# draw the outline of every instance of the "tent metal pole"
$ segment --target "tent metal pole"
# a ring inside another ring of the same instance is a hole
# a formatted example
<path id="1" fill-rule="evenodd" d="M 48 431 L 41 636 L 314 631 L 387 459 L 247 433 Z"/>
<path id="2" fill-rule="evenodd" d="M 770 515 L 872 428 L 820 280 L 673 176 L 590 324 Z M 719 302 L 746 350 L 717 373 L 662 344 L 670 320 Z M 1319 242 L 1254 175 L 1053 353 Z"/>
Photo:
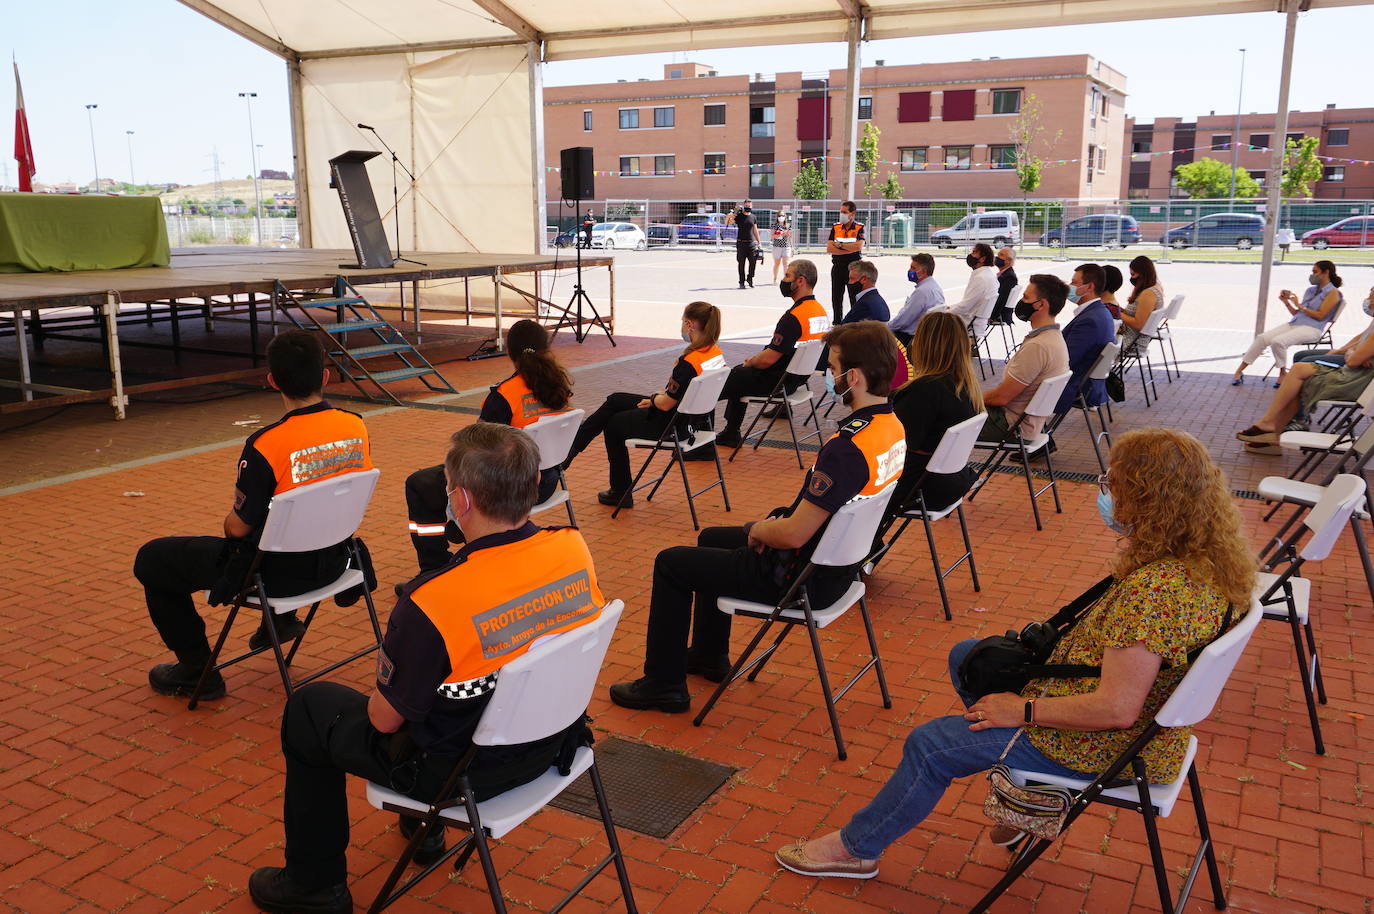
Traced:
<path id="1" fill-rule="evenodd" d="M 1279 210 L 1281 205 L 1283 163 L 1289 119 L 1289 104 L 1296 25 L 1302 0 L 1285 0 L 1284 7 L 1286 17 L 1275 133 L 1271 141 L 1271 162 L 1266 184 L 1265 228 L 1254 332 L 1258 335 L 1264 331 L 1275 244 L 1275 233 L 1278 227 Z"/>
<path id="2" fill-rule="evenodd" d="M 843 136 L 844 188 L 844 199 L 853 200 L 855 195 L 855 161 L 856 157 L 861 66 L 860 43 L 862 31 L 862 18 L 850 18 L 847 29 L 848 51 Z M 829 106 L 827 101 L 827 115 Z"/>
<path id="3" fill-rule="evenodd" d="M 528 78 L 529 82 L 532 181 L 533 197 L 533 251 L 537 254 L 545 250 L 545 222 L 547 217 L 546 158 L 545 145 L 543 84 L 542 79 L 542 42 L 531 40 L 527 45 Z"/>
<path id="4" fill-rule="evenodd" d="M 298 230 L 300 248 L 309 248 L 313 246 L 311 215 L 307 140 L 303 104 L 303 80 L 300 60 L 290 57 L 287 61 L 288 89 L 289 98 Z"/>

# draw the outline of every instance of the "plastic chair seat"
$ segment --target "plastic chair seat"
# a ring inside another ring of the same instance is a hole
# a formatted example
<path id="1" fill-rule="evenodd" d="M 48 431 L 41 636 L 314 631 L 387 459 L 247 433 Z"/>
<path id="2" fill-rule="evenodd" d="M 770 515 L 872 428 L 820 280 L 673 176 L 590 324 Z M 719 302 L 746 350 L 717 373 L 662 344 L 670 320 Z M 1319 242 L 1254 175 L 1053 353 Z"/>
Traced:
<path id="1" fill-rule="evenodd" d="M 854 581 L 840 598 L 828 606 L 812 612 L 817 628 L 824 628 L 841 616 L 850 608 L 858 603 L 865 593 L 865 586 L 862 582 Z M 765 618 L 771 615 L 775 609 L 774 605 L 721 596 L 716 603 L 721 611 L 731 615 L 739 614 Z M 800 609 L 785 609 L 780 614 L 781 619 L 805 624 L 805 613 Z"/>
<path id="2" fill-rule="evenodd" d="M 1160 818 L 1169 816 L 1181 792 L 1187 783 L 1187 774 L 1195 759 L 1198 743 L 1196 736 L 1190 736 L 1187 750 L 1178 777 L 1170 784 L 1149 784 L 1147 790 Z M 1011 776 L 1018 785 L 1023 786 L 1028 782 L 1058 786 L 1081 791 L 1091 783 L 1091 779 L 1078 779 L 1017 769 L 1012 769 Z M 1125 803 L 1139 803 L 1139 793 L 1135 784 L 1110 788 L 1103 791 L 1101 796 Z"/>
<path id="3" fill-rule="evenodd" d="M 1308 619 L 1311 588 L 1311 579 L 1294 576 L 1288 579 L 1292 589 L 1294 611 L 1300 624 L 1305 625 Z M 1260 571 L 1256 576 L 1256 583 L 1252 598 L 1257 600 L 1278 580 L 1279 575 Z M 1287 621 L 1289 617 L 1286 602 L 1279 602 L 1264 607 L 1264 618 Z"/>
<path id="4" fill-rule="evenodd" d="M 348 568 L 334 582 L 316 589 L 297 595 L 286 597 L 276 597 L 268 595 L 269 608 L 276 614 L 285 613 L 320 602 L 344 590 L 363 584 L 364 576 L 360 570 Z M 256 595 L 250 592 L 241 604 L 245 607 L 260 608 Z"/>
<path id="5" fill-rule="evenodd" d="M 1348 451 L 1352 441 L 1348 440 L 1337 444 L 1343 436 L 1332 433 L 1301 431 L 1287 431 L 1281 433 L 1279 437 L 1279 443 L 1282 448 L 1295 449 L 1326 450 L 1333 447 L 1338 452 Z"/>
<path id="6" fill-rule="evenodd" d="M 552 494 L 549 499 L 532 507 L 529 512 L 533 514 L 541 512 L 565 503 L 569 500 L 570 494 L 567 490 L 559 489 Z"/>
<path id="7" fill-rule="evenodd" d="M 683 452 L 689 452 L 714 442 L 716 437 L 716 431 L 702 430 L 696 432 L 693 437 L 687 440 L 679 440 L 678 445 Z M 626 445 L 631 447 L 669 450 L 673 449 L 672 439 L 665 440 L 661 443 L 656 439 L 638 438 L 626 439 Z"/>
<path id="8" fill-rule="evenodd" d="M 961 497 L 955 502 L 944 508 L 932 511 L 928 509 L 924 510 L 917 508 L 902 512 L 897 516 L 918 519 L 923 517 L 931 522 L 940 520 L 953 513 L 965 503 Z"/>
<path id="9" fill-rule="evenodd" d="M 1325 486 L 1283 477 L 1272 476 L 1263 478 L 1257 488 L 1258 493 L 1266 499 L 1312 507 L 1316 505 L 1325 491 Z M 1355 516 L 1362 520 L 1369 518 L 1368 510 L 1356 507 Z"/>
<path id="10" fill-rule="evenodd" d="M 592 765 L 594 758 L 592 747 L 579 747 L 574 757 L 569 775 L 565 777 L 552 767 L 536 780 L 479 803 L 478 808 L 484 830 L 491 836 L 499 839 L 545 807 Z M 430 805 L 369 781 L 366 792 L 369 803 L 376 808 L 393 811 L 409 810 L 422 817 L 427 811 Z M 444 810 L 440 817 L 445 822 L 465 826 L 469 823 L 465 807 L 460 804 Z"/>
<path id="11" fill-rule="evenodd" d="M 1043 432 L 1035 438 L 1024 442 L 1024 448 L 1027 454 L 1033 453 L 1048 444 L 1051 435 Z M 989 442 L 980 441 L 977 446 L 982 447 L 990 446 L 997 449 L 1018 452 L 1020 449 L 1015 441 Z"/>
<path id="12" fill-rule="evenodd" d="M 792 405 L 799 405 L 809 402 L 813 396 L 809 387 L 805 383 L 793 391 L 785 395 L 785 399 Z M 740 397 L 741 402 L 753 404 L 770 402 L 770 396 L 751 396 Z"/>

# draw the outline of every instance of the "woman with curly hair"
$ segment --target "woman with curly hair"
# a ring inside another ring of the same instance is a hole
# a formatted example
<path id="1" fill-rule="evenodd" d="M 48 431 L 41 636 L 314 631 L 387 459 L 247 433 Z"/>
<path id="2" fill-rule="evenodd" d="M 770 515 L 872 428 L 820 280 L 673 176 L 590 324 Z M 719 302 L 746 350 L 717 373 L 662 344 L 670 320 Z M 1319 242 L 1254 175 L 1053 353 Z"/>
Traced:
<path id="1" fill-rule="evenodd" d="M 868 879 L 876 876 L 881 852 L 929 815 L 953 779 L 988 770 L 1023 725 L 1025 738 L 1013 742 L 1004 762 L 1014 768 L 1088 779 L 1102 771 L 1138 737 L 1184 675 L 1190 651 L 1218 636 L 1229 606 L 1248 607 L 1256 563 L 1240 528 L 1240 518 L 1220 471 L 1198 439 L 1175 429 L 1145 428 L 1120 436 L 1111 451 L 1110 472 L 1101 476 L 1098 507 L 1105 524 L 1122 538 L 1111 568 L 1114 581 L 1104 595 L 1057 643 L 1049 663 L 1101 666 L 1101 677 L 1032 680 L 1020 694 L 996 693 L 980 697 L 960 691 L 956 671 L 976 641 L 966 639 L 951 650 L 948 663 L 964 713 L 935 719 L 915 729 L 907 738 L 898 767 L 874 799 L 838 831 L 781 848 L 776 855 L 781 866 L 800 874 Z M 1141 752 L 1152 783 L 1168 783 L 1179 777 L 1190 734 L 1189 727 L 1162 730 Z M 1012 844 L 1021 833 L 998 825 L 990 836 L 995 843 Z"/>

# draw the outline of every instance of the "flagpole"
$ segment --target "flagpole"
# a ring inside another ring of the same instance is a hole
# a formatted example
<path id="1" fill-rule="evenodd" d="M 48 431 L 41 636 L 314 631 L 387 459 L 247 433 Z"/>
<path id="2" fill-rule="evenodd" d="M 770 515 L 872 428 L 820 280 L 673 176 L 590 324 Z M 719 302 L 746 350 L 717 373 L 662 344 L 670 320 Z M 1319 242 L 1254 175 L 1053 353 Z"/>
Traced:
<path id="1" fill-rule="evenodd" d="M 88 115 L 88 121 L 95 174 L 95 193 L 100 193 L 100 180 L 93 123 L 93 118 L 92 111 L 99 106 L 96 104 L 85 104 Z"/>

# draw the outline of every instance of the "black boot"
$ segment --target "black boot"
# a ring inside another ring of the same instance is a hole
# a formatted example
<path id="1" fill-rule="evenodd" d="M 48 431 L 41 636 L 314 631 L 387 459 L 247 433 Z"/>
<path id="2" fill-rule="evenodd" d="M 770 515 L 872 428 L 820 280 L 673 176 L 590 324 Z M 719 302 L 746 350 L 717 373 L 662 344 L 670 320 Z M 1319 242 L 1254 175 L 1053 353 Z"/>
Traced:
<path id="1" fill-rule="evenodd" d="M 209 659 L 208 651 L 203 655 L 178 654 L 178 662 L 158 664 L 149 671 L 150 686 L 160 694 L 174 696 L 188 696 L 192 694 Z M 199 700 L 211 700 L 223 697 L 226 693 L 225 681 L 218 671 L 212 671 L 207 678 Z"/>
<path id="2" fill-rule="evenodd" d="M 269 914 L 353 914 L 353 902 L 347 883 L 340 883 L 323 889 L 307 890 L 296 884 L 288 874 L 285 868 L 263 867 L 252 872 L 248 884 L 250 897 L 259 908 Z"/>
<path id="3" fill-rule="evenodd" d="M 632 709 L 650 709 L 670 713 L 687 712 L 690 708 L 690 696 L 684 683 L 673 685 L 664 685 L 645 676 L 633 682 L 616 684 L 610 687 L 610 698 L 616 705 Z"/>
<path id="4" fill-rule="evenodd" d="M 442 857 L 446 849 L 445 834 L 445 827 L 441 821 L 431 830 L 417 848 L 412 859 L 414 863 L 420 866 L 427 866 Z M 409 841 L 420 827 L 420 820 L 402 815 L 399 819 L 399 830 L 403 838 Z"/>
<path id="5" fill-rule="evenodd" d="M 306 628 L 293 612 L 278 615 L 271 614 L 272 624 L 276 630 L 279 642 L 284 646 L 302 635 Z M 264 622 L 249 639 L 249 647 L 254 650 L 270 648 L 271 644 L 271 638 Z"/>

